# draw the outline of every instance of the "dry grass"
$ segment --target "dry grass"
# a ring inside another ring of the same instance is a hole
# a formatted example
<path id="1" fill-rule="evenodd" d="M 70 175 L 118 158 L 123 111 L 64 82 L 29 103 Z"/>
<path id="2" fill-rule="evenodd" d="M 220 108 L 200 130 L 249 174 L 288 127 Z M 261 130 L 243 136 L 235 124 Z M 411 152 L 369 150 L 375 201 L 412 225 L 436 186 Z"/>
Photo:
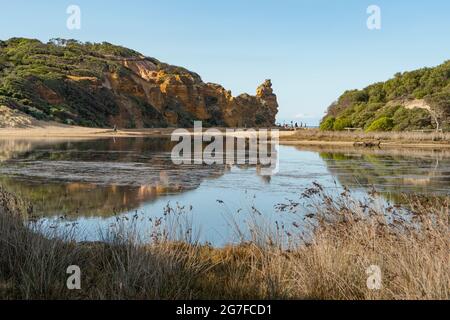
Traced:
<path id="1" fill-rule="evenodd" d="M 189 227 L 182 229 L 182 233 L 174 233 L 163 220 L 155 220 L 152 244 L 140 244 L 133 230 L 119 227 L 108 233 L 103 243 L 77 243 L 71 240 L 73 234 L 69 231 L 57 237 L 51 232 L 25 226 L 17 212 L 23 212 L 24 204 L 5 192 L 0 191 L 3 207 L 0 213 L 0 298 L 39 299 L 242 299 L 250 298 L 301 299 L 450 299 L 449 242 L 448 231 L 449 199 L 436 199 L 431 202 L 424 199 L 411 199 L 402 207 L 382 204 L 375 192 L 363 201 L 355 200 L 347 190 L 337 199 L 330 198 L 317 184 L 302 195 L 314 205 L 307 207 L 307 218 L 300 201 L 278 205 L 281 213 L 291 219 L 292 223 L 278 224 L 270 232 L 256 223 L 248 226 L 248 230 L 240 230 L 240 234 L 248 234 L 239 245 L 219 249 L 197 244 Z M 82 289 L 78 291 L 66 290 L 66 267 L 73 264 L 80 266 L 82 273 Z M 367 288 L 367 267 L 378 264 L 382 271 L 382 288 L 376 292 Z M 170 235 L 185 233 L 184 242 L 174 241 Z"/>
<path id="2" fill-rule="evenodd" d="M 322 131 L 318 129 L 309 129 L 307 130 L 299 130 L 291 135 L 286 135 L 281 137 L 281 140 L 288 141 L 302 140 L 315 141 L 344 141 L 348 142 L 361 141 L 370 141 L 379 140 L 383 142 L 396 141 L 407 143 L 450 143 L 450 132 L 413 132 L 409 131 L 403 132 L 370 132 L 370 133 L 362 131 L 353 132 L 341 131 Z"/>

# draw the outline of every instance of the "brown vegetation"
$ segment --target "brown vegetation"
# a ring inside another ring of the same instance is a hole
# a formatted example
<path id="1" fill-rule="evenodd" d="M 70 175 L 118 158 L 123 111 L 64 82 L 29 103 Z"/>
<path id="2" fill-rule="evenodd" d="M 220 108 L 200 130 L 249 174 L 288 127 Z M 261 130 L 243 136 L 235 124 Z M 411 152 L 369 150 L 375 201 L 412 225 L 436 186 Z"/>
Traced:
<path id="1" fill-rule="evenodd" d="M 197 244 L 188 224 L 169 224 L 167 218 L 155 220 L 151 244 L 140 244 L 133 229 L 122 228 L 119 219 L 117 226 L 104 235 L 103 243 L 77 243 L 71 240 L 73 230 L 70 226 L 62 233 L 47 231 L 29 221 L 25 222 L 18 213 L 26 213 L 29 207 L 1 189 L 0 206 L 0 298 L 5 299 L 209 299 L 239 298 L 314 299 L 450 299 L 449 242 L 448 231 L 449 199 L 411 199 L 403 206 L 384 205 L 374 192 L 364 201 L 356 200 L 346 189 L 338 199 L 330 198 L 318 184 L 304 193 L 301 197 L 310 199 L 314 205 L 300 214 L 301 202 L 288 202 L 277 207 L 282 213 L 292 218 L 292 225 L 278 225 L 269 231 L 258 224 L 250 225 L 248 230 L 239 230 L 243 236 L 241 245 L 219 248 Z M 80 266 L 82 273 L 82 289 L 71 291 L 66 288 L 66 267 L 74 264 Z M 382 273 L 382 288 L 374 291 L 367 289 L 367 268 L 371 265 L 380 266 Z M 175 212 L 169 209 L 166 217 Z"/>
<path id="2" fill-rule="evenodd" d="M 446 144 L 450 144 L 450 133 L 446 132 L 425 132 L 415 131 L 393 132 L 373 132 L 355 131 L 351 132 L 343 131 L 322 131 L 318 129 L 310 129 L 306 130 L 299 130 L 290 135 L 283 135 L 280 137 L 281 141 L 308 141 L 327 142 L 331 141 L 339 143 L 340 142 L 347 142 L 354 143 L 355 141 L 360 142 L 376 142 L 381 141 L 382 144 L 397 143 L 406 144 L 423 144 L 427 143 L 432 144 L 438 144 L 442 145 Z"/>

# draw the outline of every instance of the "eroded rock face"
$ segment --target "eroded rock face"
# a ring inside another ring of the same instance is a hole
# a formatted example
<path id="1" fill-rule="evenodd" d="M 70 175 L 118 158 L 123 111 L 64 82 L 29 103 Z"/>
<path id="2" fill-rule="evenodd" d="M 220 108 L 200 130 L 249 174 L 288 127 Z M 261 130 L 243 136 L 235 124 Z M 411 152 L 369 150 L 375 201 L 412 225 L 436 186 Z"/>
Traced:
<path id="1" fill-rule="evenodd" d="M 256 117 L 260 116 L 265 125 L 267 125 L 275 123 L 275 119 L 278 112 L 278 107 L 277 96 L 273 93 L 272 84 L 270 79 L 267 79 L 262 85 L 258 87 L 257 92 L 257 97 L 262 101 L 264 106 L 259 111 Z"/>
<path id="2" fill-rule="evenodd" d="M 90 82 L 91 90 L 108 89 L 113 95 L 119 111 L 108 118 L 110 126 L 128 127 L 132 126 L 138 128 L 163 126 L 186 127 L 192 126 L 194 120 L 203 121 L 205 126 L 244 127 L 272 127 L 275 123 L 275 118 L 278 111 L 277 97 L 273 93 L 271 80 L 267 80 L 257 88 L 255 97 L 244 93 L 234 98 L 230 91 L 217 84 L 209 83 L 204 83 L 198 75 L 183 69 L 170 66 L 161 68 L 145 58 L 139 59 L 122 59 L 121 64 L 132 72 L 126 75 L 119 75 L 118 73 L 104 72 L 104 79 L 80 79 L 85 82 Z M 68 81 L 81 81 L 73 76 L 67 76 Z"/>
<path id="3" fill-rule="evenodd" d="M 230 91 L 217 84 L 203 82 L 199 76 L 184 69 L 177 72 L 176 68 L 170 67 L 166 70 L 157 67 L 151 62 L 143 58 L 143 60 L 124 60 L 122 64 L 133 72 L 131 76 L 121 77 L 116 74 L 109 74 L 105 75 L 108 88 L 118 95 L 131 95 L 143 100 L 154 108 L 156 113 L 151 121 L 161 122 L 171 126 L 191 126 L 194 120 L 199 120 L 210 126 L 243 127 L 258 127 L 263 126 L 270 127 L 275 124 L 275 118 L 278 111 L 277 97 L 273 93 L 271 80 L 267 80 L 257 89 L 256 96 L 244 94 L 234 98 Z M 124 118 L 128 122 L 134 116 L 136 127 L 146 127 L 145 115 L 131 105 L 123 101 L 120 104 L 120 116 L 111 118 L 111 123 L 121 123 Z"/>
<path id="4" fill-rule="evenodd" d="M 246 127 L 273 126 L 278 107 L 277 99 L 273 92 L 270 80 L 265 81 L 257 90 L 256 95 L 243 94 L 235 97 L 227 90 L 218 84 L 204 83 L 199 75 L 184 68 L 163 63 L 154 58 L 146 57 L 136 51 L 107 43 L 82 43 L 75 40 L 54 39 L 45 44 L 33 39 L 14 38 L 0 43 L 0 103 L 13 110 L 17 110 L 40 120 L 60 122 L 70 124 L 94 127 L 144 128 L 149 127 L 189 127 L 193 125 L 194 120 L 201 120 L 205 126 Z"/>

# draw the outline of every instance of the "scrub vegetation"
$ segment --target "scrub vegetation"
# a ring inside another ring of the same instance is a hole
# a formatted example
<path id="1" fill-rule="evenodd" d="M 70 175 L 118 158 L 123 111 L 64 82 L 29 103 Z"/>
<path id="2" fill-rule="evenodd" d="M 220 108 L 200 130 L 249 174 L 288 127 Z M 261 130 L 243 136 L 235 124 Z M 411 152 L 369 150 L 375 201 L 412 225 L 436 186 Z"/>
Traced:
<path id="1" fill-rule="evenodd" d="M 321 122 L 320 129 L 339 131 L 348 128 L 358 128 L 368 131 L 398 131 L 424 129 L 437 130 L 450 130 L 450 60 L 438 66 L 433 68 L 425 68 L 409 72 L 398 73 L 390 80 L 373 84 L 361 90 L 353 90 L 347 91 L 335 102 L 328 108 L 327 114 Z"/>

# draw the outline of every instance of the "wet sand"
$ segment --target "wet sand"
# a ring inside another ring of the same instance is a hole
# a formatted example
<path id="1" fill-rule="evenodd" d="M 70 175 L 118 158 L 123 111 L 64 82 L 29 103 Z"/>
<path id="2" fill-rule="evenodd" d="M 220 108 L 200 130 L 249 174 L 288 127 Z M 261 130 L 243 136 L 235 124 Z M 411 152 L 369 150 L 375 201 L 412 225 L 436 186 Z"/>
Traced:
<path id="1" fill-rule="evenodd" d="M 122 129 L 115 131 L 113 129 L 93 128 L 63 125 L 64 124 L 42 122 L 41 124 L 34 126 L 15 128 L 0 128 L 0 138 L 5 138 L 9 137 L 14 138 L 67 138 L 92 138 L 117 137 L 135 137 L 158 136 L 166 136 L 171 134 L 171 133 L 178 128 L 159 128 L 137 129 Z M 280 131 L 280 138 L 291 135 L 294 132 L 284 131 Z M 239 136 L 245 134 L 237 132 L 232 135 Z M 217 128 L 221 131 L 225 132 L 226 128 Z M 191 132 L 192 132 L 192 129 L 186 129 Z"/>
<path id="2" fill-rule="evenodd" d="M 439 149 L 441 148 L 446 149 L 450 149 L 450 144 L 434 142 L 425 142 L 417 143 L 419 142 L 390 141 L 380 143 L 380 148 L 435 148 Z M 360 149 L 371 149 L 362 147 L 354 146 L 355 142 L 349 141 L 327 141 L 305 140 L 281 140 L 280 144 L 284 145 L 301 146 L 349 146 Z M 377 148 L 376 146 L 371 148 Z"/>
<path id="3" fill-rule="evenodd" d="M 16 128 L 0 128 L 0 138 L 11 138 L 34 139 L 50 138 L 55 139 L 92 139 L 118 137 L 143 137 L 166 136 L 170 135 L 176 128 L 160 128 L 138 129 L 123 129 L 115 131 L 113 129 L 95 128 L 91 128 L 75 126 L 71 126 L 50 122 L 39 122 L 39 124 L 33 126 Z M 351 135 L 349 140 L 342 140 L 342 138 L 334 140 L 323 140 L 309 139 L 305 137 L 295 137 L 296 131 L 279 131 L 280 144 L 286 145 L 323 146 L 353 146 L 356 140 L 351 140 Z M 450 148 L 450 144 L 446 143 L 429 141 L 422 141 L 388 140 L 381 142 L 381 147 L 403 147 L 426 148 Z M 240 133 L 233 133 L 234 136 L 240 136 Z M 186 130 L 192 131 L 191 128 Z"/>
<path id="4" fill-rule="evenodd" d="M 46 123 L 41 125 L 18 128 L 0 128 L 0 138 L 23 138 L 30 139 L 53 138 L 83 138 L 90 139 L 110 137 L 130 137 L 149 136 L 166 135 L 171 133 L 174 130 L 170 128 L 158 129 L 135 129 L 119 130 L 116 132 L 112 129 L 92 128 L 62 125 L 55 123 Z"/>

